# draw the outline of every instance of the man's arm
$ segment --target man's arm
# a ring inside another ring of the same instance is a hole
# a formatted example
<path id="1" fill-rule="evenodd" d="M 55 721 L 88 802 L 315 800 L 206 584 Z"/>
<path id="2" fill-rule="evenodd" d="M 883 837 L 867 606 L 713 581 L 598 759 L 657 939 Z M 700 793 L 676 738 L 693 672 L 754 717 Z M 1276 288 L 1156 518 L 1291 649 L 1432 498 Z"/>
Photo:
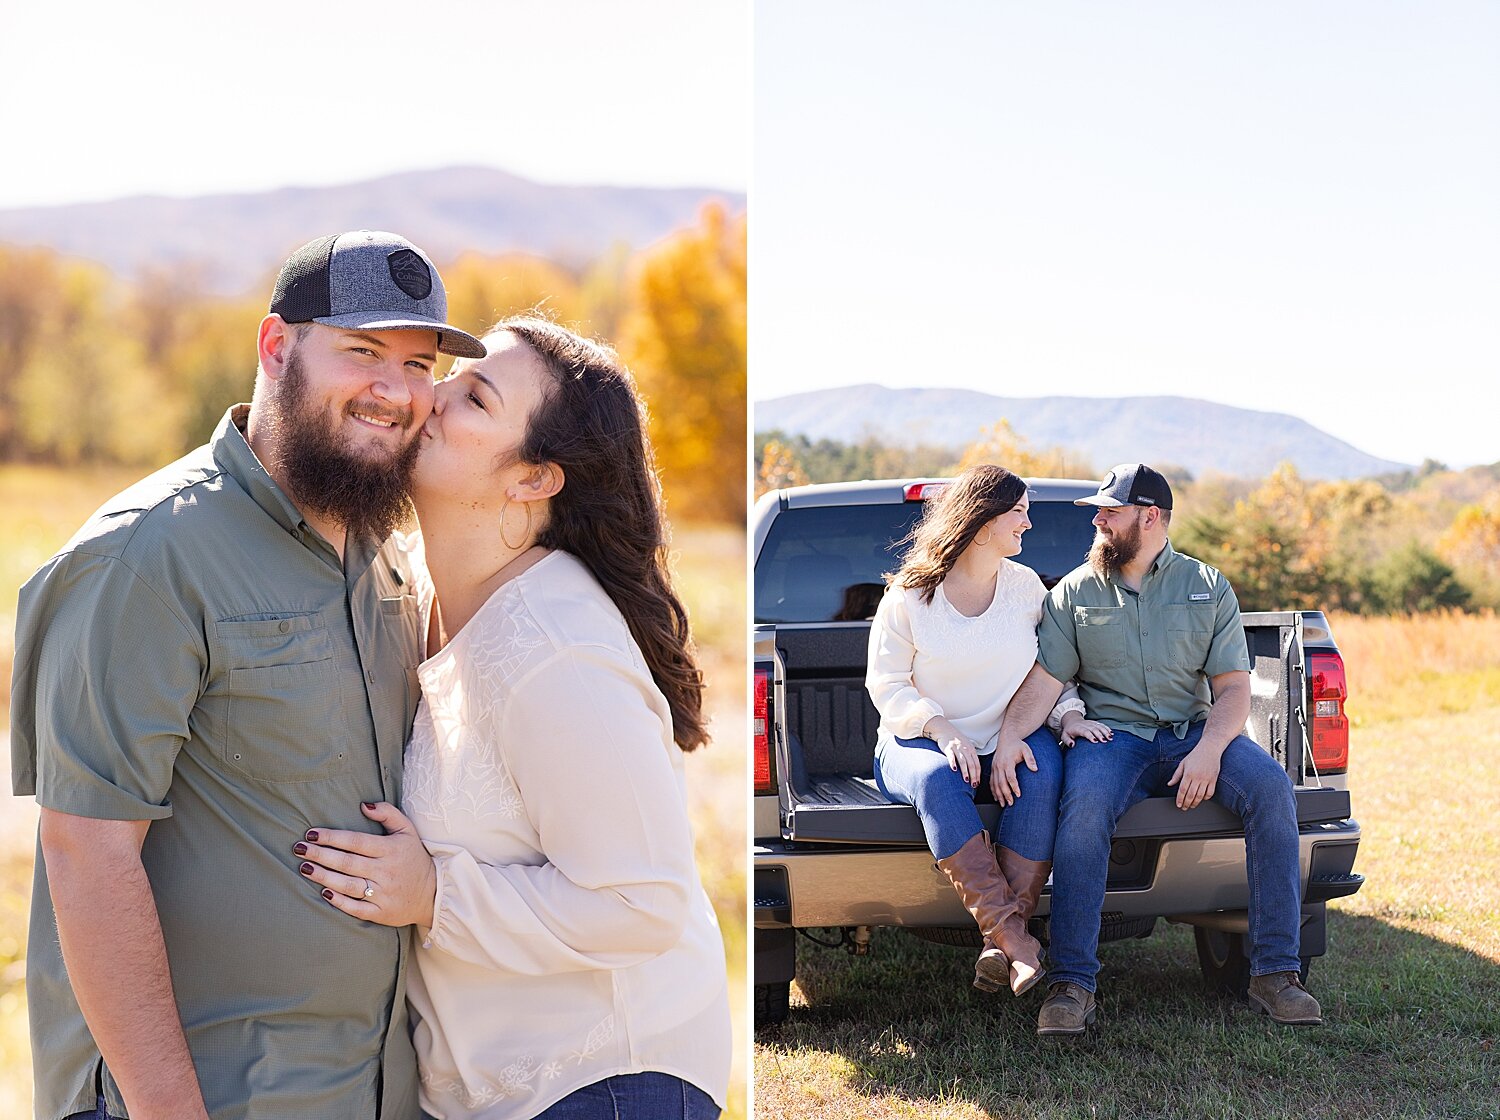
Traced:
<path id="1" fill-rule="evenodd" d="M 154 896 L 139 855 L 150 821 L 93 819 L 41 808 L 40 837 L 62 950 L 71 985 L 96 1043 L 121 1090 L 133 1120 L 209 1120 L 180 1021 Z"/>
<path id="2" fill-rule="evenodd" d="M 1222 754 L 1232 740 L 1243 731 L 1251 709 L 1251 694 L 1249 672 L 1231 671 L 1209 677 L 1214 699 L 1199 743 L 1179 764 L 1167 784 L 1178 787 L 1176 803 L 1180 809 L 1192 809 L 1215 792 Z"/>
<path id="3" fill-rule="evenodd" d="M 1004 712 L 991 771 L 990 790 L 1000 804 L 1008 806 L 1021 794 L 1016 774 L 1018 765 L 1024 761 L 1031 770 L 1036 771 L 1035 760 L 1024 739 L 1040 727 L 1053 708 L 1063 688 L 1063 683 L 1054 678 L 1039 662 L 1034 664 Z"/>

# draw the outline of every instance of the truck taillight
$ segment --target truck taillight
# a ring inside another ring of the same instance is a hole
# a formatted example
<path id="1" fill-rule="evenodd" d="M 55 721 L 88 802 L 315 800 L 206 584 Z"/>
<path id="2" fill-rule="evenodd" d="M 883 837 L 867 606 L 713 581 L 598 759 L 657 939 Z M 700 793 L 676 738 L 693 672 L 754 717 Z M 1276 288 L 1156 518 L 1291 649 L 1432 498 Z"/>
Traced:
<path id="1" fill-rule="evenodd" d="M 756 667 L 754 678 L 753 727 L 754 793 L 759 794 L 776 793 L 772 769 L 770 743 L 770 696 L 771 668 Z"/>
<path id="2" fill-rule="evenodd" d="M 906 501 L 928 500 L 937 497 L 949 484 L 945 482 L 910 483 L 905 489 L 904 497 Z"/>
<path id="3" fill-rule="evenodd" d="M 1309 656 L 1309 673 L 1311 684 L 1311 699 L 1312 759 L 1320 773 L 1347 771 L 1349 746 L 1349 724 L 1343 708 L 1347 697 L 1347 685 L 1343 661 L 1339 653 L 1313 652 Z"/>

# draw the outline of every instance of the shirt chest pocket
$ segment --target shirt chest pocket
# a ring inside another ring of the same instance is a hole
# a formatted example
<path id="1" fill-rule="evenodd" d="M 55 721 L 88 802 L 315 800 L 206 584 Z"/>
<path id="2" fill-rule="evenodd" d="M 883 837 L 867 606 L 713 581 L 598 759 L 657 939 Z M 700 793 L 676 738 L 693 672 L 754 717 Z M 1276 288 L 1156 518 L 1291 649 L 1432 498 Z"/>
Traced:
<path id="1" fill-rule="evenodd" d="M 1086 674 L 1095 669 L 1117 668 L 1125 664 L 1127 653 L 1124 607 L 1074 607 L 1074 618 L 1081 672 Z"/>
<path id="2" fill-rule="evenodd" d="M 229 769 L 256 780 L 276 783 L 309 782 L 335 776 L 348 769 L 348 745 L 342 708 L 341 684 L 330 636 L 317 615 L 296 615 L 287 617 L 224 621 L 215 624 L 215 632 L 228 668 L 225 679 L 226 731 L 222 741 L 221 761 Z"/>
<path id="3" fill-rule="evenodd" d="M 1216 617 L 1216 606 L 1210 602 L 1171 605 L 1166 608 L 1168 655 L 1172 665 L 1200 671 L 1206 665 L 1213 637 Z"/>

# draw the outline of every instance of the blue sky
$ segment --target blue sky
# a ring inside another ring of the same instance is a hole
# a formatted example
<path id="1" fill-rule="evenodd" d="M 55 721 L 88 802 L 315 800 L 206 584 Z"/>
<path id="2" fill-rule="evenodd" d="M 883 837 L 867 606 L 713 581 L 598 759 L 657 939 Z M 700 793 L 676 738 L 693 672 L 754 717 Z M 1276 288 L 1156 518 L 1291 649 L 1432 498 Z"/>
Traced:
<path id="1" fill-rule="evenodd" d="M 748 179 L 750 94 L 749 8 L 743 3 L 703 3 L 696 0 L 563 0 L 547 4 L 526 0 L 258 0 L 254 4 L 167 0 L 134 5 L 96 0 L 50 3 L 8 4 L 0 44 L 0 116 L 5 122 L 5 174 L 0 177 L 0 206 L 46 205 L 148 193 L 187 195 L 345 182 L 396 171 L 462 164 L 494 165 L 544 182 L 745 188 Z"/>
<path id="2" fill-rule="evenodd" d="M 1326 1 L 1290 3 L 941 1 L 919 6 L 883 0 L 757 0 L 751 242 L 752 398 L 871 381 L 896 386 L 963 386 L 1011 396 L 1183 395 L 1296 415 L 1372 454 L 1413 463 L 1429 456 L 1457 466 L 1500 459 L 1494 422 L 1500 351 L 1500 4 Z"/>

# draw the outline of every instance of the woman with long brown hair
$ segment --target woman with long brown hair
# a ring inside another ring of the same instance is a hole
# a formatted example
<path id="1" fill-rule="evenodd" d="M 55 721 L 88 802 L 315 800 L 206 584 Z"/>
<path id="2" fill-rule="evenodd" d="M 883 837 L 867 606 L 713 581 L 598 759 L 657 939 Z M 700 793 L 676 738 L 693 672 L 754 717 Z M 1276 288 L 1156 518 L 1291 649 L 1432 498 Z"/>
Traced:
<path id="1" fill-rule="evenodd" d="M 694 866 L 681 755 L 707 741 L 702 695 L 685 613 L 667 574 L 665 527 L 640 400 L 629 375 L 611 350 L 538 318 L 503 320 L 486 336 L 487 358 L 461 364 L 437 387 L 411 489 L 432 589 L 424 598 L 428 659 L 418 668 L 423 694 L 405 763 L 404 813 L 384 803 L 364 807 L 386 836 L 321 830 L 304 848 L 305 868 L 330 904 L 367 921 L 416 927 L 419 942 L 408 987 L 425 1112 L 437 1119 L 717 1117 L 728 1083 L 730 1036 L 723 944 Z"/>
<path id="2" fill-rule="evenodd" d="M 1037 658 L 1036 628 L 1046 590 L 1034 571 L 1009 559 L 1021 552 L 1023 535 L 1030 527 L 1025 481 L 1002 467 L 981 464 L 964 472 L 930 502 L 914 531 L 902 567 L 891 576 L 871 627 L 867 688 L 881 717 L 874 769 L 878 785 L 890 800 L 915 806 L 932 853 L 985 936 L 986 946 L 976 963 L 975 986 L 991 992 L 1007 985 L 1019 996 L 1043 976 L 1040 946 L 1025 928 L 1050 872 L 1063 763 L 1056 738 L 1044 727 L 1028 738 L 1020 756 L 996 758 L 996 747 L 1005 708 Z M 995 845 L 985 831 L 974 800 L 987 793 L 1003 806 Z M 1084 708 L 1074 695 L 1065 695 L 1053 716 Z"/>

